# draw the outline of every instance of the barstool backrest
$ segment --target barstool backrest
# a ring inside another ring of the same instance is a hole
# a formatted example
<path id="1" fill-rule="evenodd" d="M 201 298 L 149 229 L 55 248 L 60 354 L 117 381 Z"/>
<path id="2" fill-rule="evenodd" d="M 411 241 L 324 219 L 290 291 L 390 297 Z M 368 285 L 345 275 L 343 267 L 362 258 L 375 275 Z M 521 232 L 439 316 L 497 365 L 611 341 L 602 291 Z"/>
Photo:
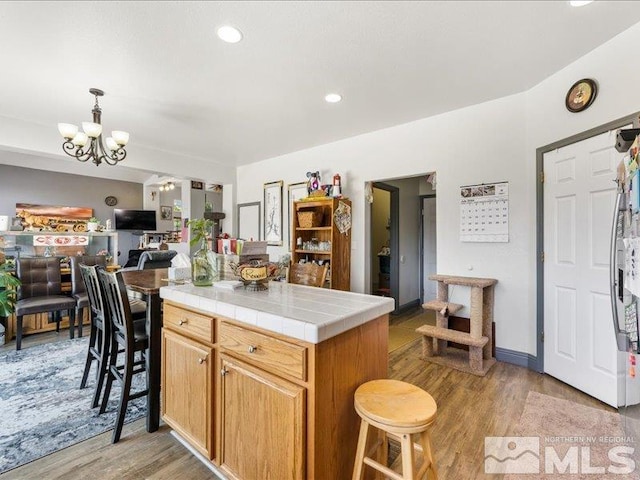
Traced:
<path id="1" fill-rule="evenodd" d="M 95 318 L 101 322 L 104 322 L 107 317 L 106 312 L 106 308 L 101 290 L 97 270 L 102 267 L 95 265 L 91 265 L 79 264 L 77 266 L 84 284 L 89 300 L 89 305 Z"/>
<path id="2" fill-rule="evenodd" d="M 98 274 L 103 291 L 107 306 L 108 321 L 110 321 L 113 329 L 113 336 L 123 347 L 127 344 L 133 345 L 134 338 L 133 325 L 133 320 L 125 284 L 121 274 L 118 272 L 109 272 L 102 270 L 98 270 Z"/>
<path id="3" fill-rule="evenodd" d="M 80 267 L 81 264 L 89 266 L 95 265 L 99 265 L 106 268 L 106 256 L 102 255 L 83 255 L 81 256 L 74 256 L 70 257 L 72 292 L 71 290 L 72 295 L 85 293 L 86 289 L 86 286 L 81 276 Z"/>

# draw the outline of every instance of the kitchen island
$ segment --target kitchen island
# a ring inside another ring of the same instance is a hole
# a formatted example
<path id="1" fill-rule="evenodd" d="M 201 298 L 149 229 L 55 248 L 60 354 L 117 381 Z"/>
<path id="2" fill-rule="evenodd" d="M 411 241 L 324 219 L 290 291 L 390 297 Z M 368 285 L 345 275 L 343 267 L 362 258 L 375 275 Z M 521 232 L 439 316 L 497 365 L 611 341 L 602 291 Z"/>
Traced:
<path id="1" fill-rule="evenodd" d="M 164 420 L 184 442 L 215 470 L 230 479 L 248 480 L 261 479 L 342 479 L 351 477 L 359 429 L 359 418 L 353 409 L 353 394 L 360 384 L 373 379 L 387 377 L 388 313 L 394 309 L 393 299 L 326 289 L 271 282 L 267 291 L 228 290 L 184 285 L 163 287 L 159 293 L 164 300 L 162 360 L 162 414 Z"/>

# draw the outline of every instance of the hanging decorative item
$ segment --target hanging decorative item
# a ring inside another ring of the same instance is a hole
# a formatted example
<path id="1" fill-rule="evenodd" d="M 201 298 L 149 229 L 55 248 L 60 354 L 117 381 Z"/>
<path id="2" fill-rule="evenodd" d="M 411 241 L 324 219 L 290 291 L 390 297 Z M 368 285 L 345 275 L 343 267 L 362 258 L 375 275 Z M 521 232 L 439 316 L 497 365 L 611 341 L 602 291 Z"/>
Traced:
<path id="1" fill-rule="evenodd" d="M 580 112 L 588 108 L 594 101 L 597 95 L 597 84 L 593 79 L 585 78 L 574 83 L 566 94 L 565 103 L 566 108 L 571 112 L 575 113 Z"/>
<path id="2" fill-rule="evenodd" d="M 365 185 L 365 200 L 370 204 L 374 202 L 373 191 L 372 182 L 366 182 Z"/>
<path id="3" fill-rule="evenodd" d="M 338 206 L 334 213 L 334 222 L 341 234 L 346 234 L 351 228 L 352 221 L 351 218 L 351 207 L 345 203 L 340 200 Z"/>

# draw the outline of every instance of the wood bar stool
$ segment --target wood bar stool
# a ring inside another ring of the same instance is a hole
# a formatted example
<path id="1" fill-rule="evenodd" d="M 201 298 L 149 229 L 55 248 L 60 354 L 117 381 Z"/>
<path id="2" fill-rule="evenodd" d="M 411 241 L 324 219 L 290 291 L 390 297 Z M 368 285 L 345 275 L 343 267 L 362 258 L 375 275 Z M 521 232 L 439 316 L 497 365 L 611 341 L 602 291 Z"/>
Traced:
<path id="1" fill-rule="evenodd" d="M 409 383 L 387 379 L 368 381 L 356 390 L 354 398 L 354 407 L 361 419 L 361 425 L 352 480 L 362 480 L 365 464 L 389 477 L 396 480 L 417 480 L 425 477 L 431 480 L 437 480 L 437 473 L 433 458 L 429 430 L 436 418 L 437 408 L 435 400 L 425 391 Z M 387 467 L 387 436 L 397 440 L 401 443 L 402 476 Z M 367 451 L 369 427 L 374 427 L 378 432 L 377 442 Z M 420 469 L 416 471 L 414 456 L 414 448 L 423 452 L 424 461 Z M 414 434 L 419 437 L 419 444 L 414 444 L 411 439 Z M 378 461 L 370 457 L 377 452 Z"/>

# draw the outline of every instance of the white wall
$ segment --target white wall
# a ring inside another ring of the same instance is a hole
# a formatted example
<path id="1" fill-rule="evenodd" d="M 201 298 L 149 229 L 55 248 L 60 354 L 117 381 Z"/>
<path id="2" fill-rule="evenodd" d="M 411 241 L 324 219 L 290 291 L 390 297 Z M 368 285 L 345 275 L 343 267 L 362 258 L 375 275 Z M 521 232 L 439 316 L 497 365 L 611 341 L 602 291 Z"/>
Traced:
<path id="1" fill-rule="evenodd" d="M 637 82 L 638 70 L 633 54 L 635 48 L 640 42 L 640 24 L 637 24 L 590 53 L 550 77 L 525 93 L 526 115 L 526 160 L 523 173 L 528 180 L 526 185 L 528 202 L 526 215 L 532 219 L 532 226 L 529 230 L 532 253 L 535 246 L 535 225 L 533 221 L 536 215 L 535 186 L 536 149 L 598 126 L 640 111 L 640 89 Z M 587 110 L 579 113 L 571 113 L 565 108 L 564 101 L 567 90 L 575 81 L 586 77 L 595 79 L 599 85 L 597 98 Z M 523 335 L 527 339 L 525 351 L 535 354 L 536 325 L 533 317 Z M 528 284 L 534 287 L 536 275 L 536 258 L 533 252 L 526 267 L 529 278 Z M 531 301 L 535 303 L 535 291 L 530 293 Z M 611 132 L 612 145 L 615 141 L 615 132 Z"/>
<path id="2" fill-rule="evenodd" d="M 495 313 L 497 347 L 536 355 L 536 270 L 535 237 L 536 232 L 535 157 L 537 148 L 627 115 L 640 111 L 640 90 L 637 86 L 637 70 L 633 55 L 634 49 L 640 42 L 640 24 L 637 24 L 528 91 L 482 104 L 252 164 L 238 169 L 236 182 L 244 187 L 238 193 L 238 202 L 261 200 L 262 182 L 283 179 L 285 184 L 304 180 L 306 171 L 320 169 L 325 179 L 335 171 L 343 172 L 344 193 L 353 200 L 352 291 L 364 291 L 369 283 L 365 265 L 369 250 L 365 240 L 369 220 L 364 214 L 363 188 L 366 181 L 415 175 L 437 170 L 438 273 L 497 278 Z M 459 242 L 459 185 L 508 180 L 510 189 L 510 242 L 502 244 Z M 585 77 L 597 79 L 599 86 L 598 98 L 588 110 L 577 114 L 569 113 L 564 106 L 565 91 L 577 80 Z M 468 305 L 468 294 L 463 288 L 457 287 L 451 300 Z M 274 255 L 287 249 L 271 249 Z"/>
<path id="3" fill-rule="evenodd" d="M 497 278 L 495 320 L 499 347 L 527 352 L 528 342 L 521 334 L 534 321 L 532 279 L 527 273 L 531 263 L 535 218 L 528 217 L 530 199 L 527 195 L 527 185 L 532 182 L 523 176 L 525 169 L 524 95 L 514 95 L 483 104 L 278 157 L 238 168 L 237 177 L 237 203 L 262 201 L 262 183 L 283 179 L 286 184 L 305 180 L 305 172 L 320 169 L 324 183 L 337 171 L 342 174 L 344 192 L 353 202 L 352 260 L 351 283 L 352 291 L 365 292 L 371 285 L 364 269 L 371 251 L 365 238 L 370 228 L 365 220 L 364 185 L 366 181 L 420 175 L 437 170 L 438 267 L 439 273 Z M 461 185 L 494 181 L 510 181 L 511 242 L 505 244 L 463 243 L 459 242 L 459 189 Z M 288 250 L 288 245 L 283 247 L 269 247 L 269 253 L 275 258 Z"/>

